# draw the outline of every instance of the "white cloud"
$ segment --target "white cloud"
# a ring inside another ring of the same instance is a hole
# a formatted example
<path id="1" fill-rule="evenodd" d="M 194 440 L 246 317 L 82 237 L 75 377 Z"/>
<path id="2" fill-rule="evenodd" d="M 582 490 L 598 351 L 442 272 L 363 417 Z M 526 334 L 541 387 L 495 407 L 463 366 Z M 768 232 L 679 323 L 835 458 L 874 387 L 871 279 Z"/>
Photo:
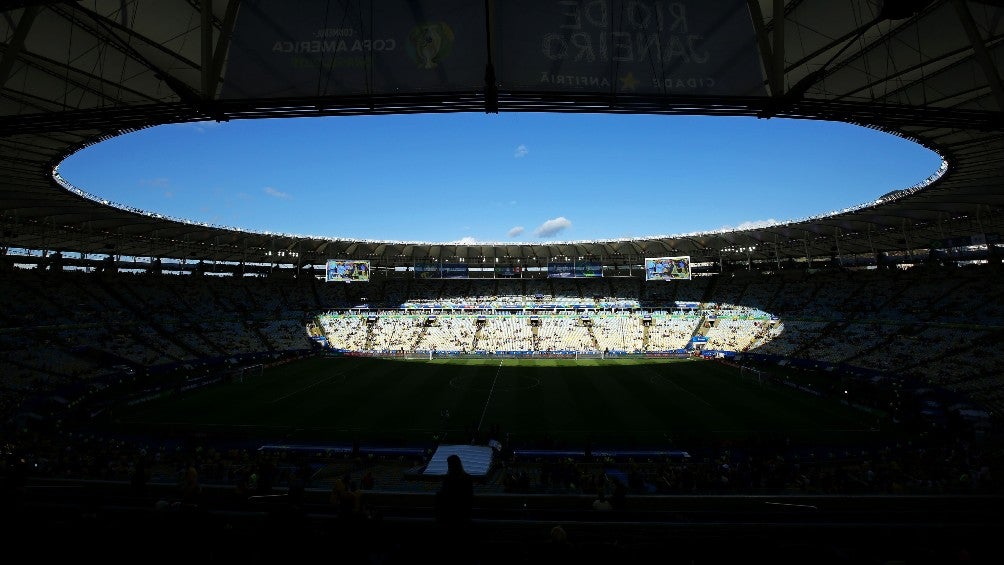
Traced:
<path id="1" fill-rule="evenodd" d="M 536 227 L 535 233 L 537 237 L 550 237 L 572 226 L 571 221 L 562 216 L 557 218 L 547 220 L 537 228 Z"/>
<path id="2" fill-rule="evenodd" d="M 475 237 L 471 236 L 467 236 L 453 242 L 453 244 L 462 245 L 474 245 L 480 243 Z"/>
<path id="3" fill-rule="evenodd" d="M 767 219 L 769 220 L 745 221 L 734 227 L 728 226 L 723 226 L 721 230 L 744 230 L 755 229 L 775 225 L 782 222 L 775 219 Z"/>
<path id="4" fill-rule="evenodd" d="M 269 186 L 264 188 L 263 191 L 268 195 L 276 198 L 285 199 L 290 199 L 291 197 L 288 193 L 280 191 L 279 190 Z"/>
<path id="5" fill-rule="evenodd" d="M 525 145 L 521 144 L 515 149 L 514 156 L 516 158 L 522 158 L 526 156 L 529 152 L 528 148 Z"/>
<path id="6" fill-rule="evenodd" d="M 508 237 L 516 237 L 522 234 L 526 229 L 522 226 L 516 226 L 512 228 L 507 232 Z"/>

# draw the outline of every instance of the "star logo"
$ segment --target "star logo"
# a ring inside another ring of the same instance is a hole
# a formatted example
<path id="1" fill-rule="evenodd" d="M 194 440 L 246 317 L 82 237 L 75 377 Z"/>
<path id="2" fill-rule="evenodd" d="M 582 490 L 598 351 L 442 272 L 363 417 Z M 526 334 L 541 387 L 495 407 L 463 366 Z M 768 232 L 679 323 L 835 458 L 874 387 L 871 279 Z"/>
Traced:
<path id="1" fill-rule="evenodd" d="M 625 76 L 620 77 L 621 89 L 623 91 L 635 91 L 637 86 L 640 82 L 634 77 L 633 72 L 628 72 Z"/>

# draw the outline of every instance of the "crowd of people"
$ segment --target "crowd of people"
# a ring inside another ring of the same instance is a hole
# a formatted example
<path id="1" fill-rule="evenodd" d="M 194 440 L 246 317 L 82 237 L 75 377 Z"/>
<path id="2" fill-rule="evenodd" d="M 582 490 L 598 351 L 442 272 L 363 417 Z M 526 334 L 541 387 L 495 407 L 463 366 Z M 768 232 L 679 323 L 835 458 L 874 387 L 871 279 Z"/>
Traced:
<path id="1" fill-rule="evenodd" d="M 420 347 L 477 351 L 478 340 L 494 351 L 519 346 L 590 351 L 682 346 L 692 335 L 703 334 L 713 346 L 754 351 L 768 357 L 813 360 L 883 372 L 914 382 L 945 387 L 976 400 L 995 419 L 1004 406 L 1004 389 L 1000 381 L 1003 308 L 997 266 L 886 271 L 757 274 L 748 272 L 652 285 L 636 279 L 451 281 L 373 278 L 364 288 L 287 278 L 240 279 L 22 270 L 5 273 L 0 288 L 6 298 L 0 317 L 0 359 L 3 363 L 2 410 L 12 439 L 5 449 L 8 470 L 24 468 L 34 475 L 126 480 L 140 463 L 153 480 L 175 479 L 194 466 L 201 481 L 238 486 L 253 474 L 258 484 L 288 484 L 292 475 L 249 452 L 206 449 L 195 453 L 166 446 L 125 444 L 72 436 L 72 430 L 61 430 L 49 439 L 21 434 L 27 400 L 39 393 L 110 382 L 104 379 L 130 369 L 156 379 L 158 368 L 184 369 L 209 359 L 238 359 L 243 355 L 314 350 L 315 342 L 308 329 L 318 312 L 328 313 L 314 329 L 346 348 Z M 834 492 L 854 488 L 877 492 L 937 492 L 989 489 L 991 463 L 965 445 L 953 445 L 924 464 L 907 445 L 894 457 L 816 452 L 794 464 L 789 453 L 741 457 L 714 452 L 699 460 L 638 462 L 643 492 L 748 492 L 766 488 Z M 581 313 L 538 315 L 543 325 L 532 326 L 529 313 L 491 311 L 479 325 L 478 314 L 438 309 L 434 324 L 427 313 L 399 307 L 408 301 L 463 300 L 467 295 L 525 300 L 639 304 L 637 310 L 594 309 L 585 325 Z M 595 494 L 598 484 L 579 473 L 555 471 L 553 462 L 513 460 L 496 485 L 499 490 L 566 491 Z M 390 479 L 415 461 L 385 462 L 389 471 L 374 470 L 377 488 L 406 488 L 408 484 Z M 314 462 L 310 475 L 316 482 L 318 470 L 329 463 Z M 366 294 L 367 309 L 354 308 Z M 680 303 L 697 303 L 701 307 L 682 309 Z"/>

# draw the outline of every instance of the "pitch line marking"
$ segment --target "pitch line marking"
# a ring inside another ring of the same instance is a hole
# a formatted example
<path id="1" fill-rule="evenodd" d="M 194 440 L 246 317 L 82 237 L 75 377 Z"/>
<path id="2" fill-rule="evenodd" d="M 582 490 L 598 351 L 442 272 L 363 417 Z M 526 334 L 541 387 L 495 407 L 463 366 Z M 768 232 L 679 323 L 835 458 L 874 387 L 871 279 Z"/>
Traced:
<path id="1" fill-rule="evenodd" d="M 481 428 L 497 382 L 501 372 L 503 362 L 500 360 L 492 385 L 487 398 L 485 402 L 480 420 L 477 429 L 474 431 L 479 432 Z"/>
<path id="2" fill-rule="evenodd" d="M 344 382 L 345 378 L 344 373 L 336 373 L 330 377 L 313 383 L 307 386 L 289 393 L 281 397 L 275 399 L 270 403 L 273 404 L 282 401 L 300 393 L 306 391 L 319 385 L 326 384 L 341 376 L 341 382 Z"/>
<path id="3" fill-rule="evenodd" d="M 653 369 L 647 368 L 653 375 L 650 379 L 651 384 L 660 384 L 667 383 L 691 396 L 711 409 L 715 407 L 701 397 L 669 379 L 659 379 L 657 382 L 657 377 L 666 377 L 658 373 Z"/>

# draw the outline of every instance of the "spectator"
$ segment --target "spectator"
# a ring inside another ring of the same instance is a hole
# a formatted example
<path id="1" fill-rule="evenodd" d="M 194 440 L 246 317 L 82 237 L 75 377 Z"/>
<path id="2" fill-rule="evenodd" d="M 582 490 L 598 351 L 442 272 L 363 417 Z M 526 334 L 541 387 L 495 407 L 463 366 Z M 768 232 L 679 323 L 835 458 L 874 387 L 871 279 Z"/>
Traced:
<path id="1" fill-rule="evenodd" d="M 566 530 L 559 524 L 552 527 L 547 540 L 541 547 L 541 556 L 543 561 L 560 560 L 572 558 L 573 546 L 569 541 Z"/>
<path id="2" fill-rule="evenodd" d="M 197 507 L 202 489 L 199 479 L 199 473 L 194 463 L 189 463 L 185 469 L 180 487 L 180 501 L 183 507 Z"/>
<path id="3" fill-rule="evenodd" d="M 623 509 L 624 507 L 627 491 L 627 487 L 625 483 L 618 479 L 614 478 L 613 480 L 614 488 L 612 496 L 610 501 L 614 509 Z"/>
<path id="4" fill-rule="evenodd" d="M 361 488 L 364 490 L 372 490 L 375 484 L 375 480 L 371 470 L 367 470 L 361 480 Z"/>
<path id="5" fill-rule="evenodd" d="M 593 501 L 592 506 L 593 509 L 599 511 L 609 511 L 613 509 L 613 506 L 606 496 L 604 489 L 601 486 L 598 490 L 597 498 Z"/>
<path id="6" fill-rule="evenodd" d="M 444 478 L 440 489 L 436 495 L 436 519 L 440 524 L 450 527 L 464 526 L 470 522 L 473 499 L 473 479 L 465 470 L 459 455 L 451 454 L 447 459 L 448 470 Z"/>

